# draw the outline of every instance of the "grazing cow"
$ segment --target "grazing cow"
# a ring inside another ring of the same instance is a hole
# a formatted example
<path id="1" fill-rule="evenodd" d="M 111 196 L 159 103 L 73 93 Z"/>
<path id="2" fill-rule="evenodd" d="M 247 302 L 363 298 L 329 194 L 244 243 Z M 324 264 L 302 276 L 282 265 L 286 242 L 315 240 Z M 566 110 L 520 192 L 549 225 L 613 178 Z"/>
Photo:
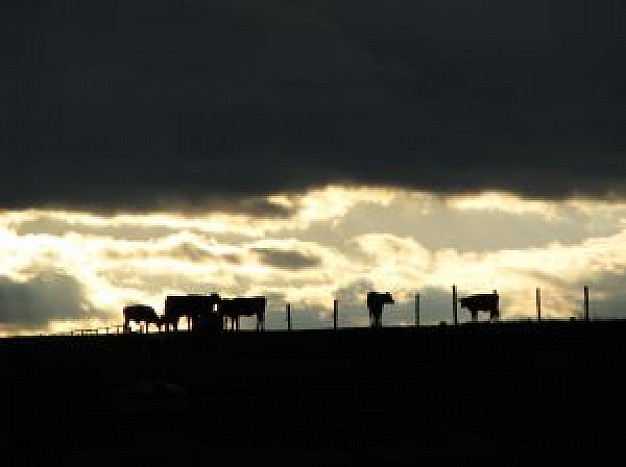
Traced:
<path id="1" fill-rule="evenodd" d="M 218 305 L 218 312 L 222 317 L 230 320 L 231 325 L 231 329 L 239 330 L 239 318 L 242 316 L 256 316 L 257 320 L 257 330 L 264 329 L 266 302 L 266 297 L 262 296 L 254 297 L 237 297 L 228 299 L 222 298 Z"/>
<path id="2" fill-rule="evenodd" d="M 384 304 L 393 304 L 394 301 L 390 292 L 372 292 L 367 292 L 367 306 L 369 311 L 370 325 L 373 328 L 382 328 L 382 315 Z"/>
<path id="3" fill-rule="evenodd" d="M 221 329 L 221 323 L 218 315 L 216 311 L 216 306 L 220 301 L 220 297 L 216 292 L 209 295 L 195 295 L 167 296 L 165 302 L 164 315 L 161 321 L 166 327 L 168 331 L 171 323 L 175 332 L 178 327 L 178 322 L 181 317 L 186 316 L 188 321 L 188 329 Z"/>
<path id="4" fill-rule="evenodd" d="M 148 327 L 150 323 L 159 324 L 159 318 L 154 308 L 148 305 L 142 304 L 131 304 L 133 305 L 128 305 L 123 308 L 124 326 L 123 325 L 124 332 L 130 332 L 130 322 L 133 321 L 141 325 L 142 321 L 146 325 L 145 329 L 148 333 Z"/>
<path id="5" fill-rule="evenodd" d="M 490 294 L 477 294 L 462 298 L 459 300 L 461 308 L 467 308 L 470 312 L 472 321 L 476 321 L 478 318 L 478 312 L 480 311 L 489 312 L 491 321 L 492 320 L 499 317 L 499 295 L 495 292 Z"/>

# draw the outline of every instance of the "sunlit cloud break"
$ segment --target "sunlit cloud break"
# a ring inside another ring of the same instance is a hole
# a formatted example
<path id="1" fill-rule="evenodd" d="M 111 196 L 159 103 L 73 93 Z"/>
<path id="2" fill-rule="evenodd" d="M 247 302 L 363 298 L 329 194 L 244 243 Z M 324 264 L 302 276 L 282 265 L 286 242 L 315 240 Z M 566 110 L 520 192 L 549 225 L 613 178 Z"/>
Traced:
<path id="1" fill-rule="evenodd" d="M 456 283 L 460 295 L 498 290 L 502 300 L 502 319 L 530 318 L 535 315 L 534 290 L 542 288 L 544 317 L 563 318 L 580 315 L 582 286 L 590 284 L 595 317 L 621 317 L 626 303 L 622 282 L 626 269 L 626 205 L 589 200 L 539 201 L 493 192 L 461 197 L 444 197 L 422 192 L 384 188 L 330 186 L 300 194 L 274 194 L 267 199 L 284 206 L 289 215 L 266 218 L 255 213 L 234 212 L 123 214 L 108 216 L 86 212 L 33 210 L 5 211 L 0 214 L 0 332 L 4 335 L 20 333 L 57 332 L 78 327 L 119 324 L 123 305 L 133 302 L 148 303 L 161 312 L 167 294 L 218 292 L 226 296 L 268 295 L 268 327 L 284 328 L 284 306 L 289 301 L 296 313 L 302 313 L 302 326 L 324 326 L 335 298 L 341 297 L 342 325 L 367 326 L 365 296 L 368 290 L 390 290 L 397 299 L 382 318 L 386 325 L 411 325 L 414 294 L 421 293 L 424 325 L 450 319 L 450 287 Z"/>
<path id="2" fill-rule="evenodd" d="M 501 192 L 489 191 L 474 195 L 457 195 L 446 197 L 446 205 L 452 209 L 461 210 L 492 211 L 499 211 L 518 215 L 533 214 L 541 216 L 548 220 L 556 219 L 558 210 L 558 202 L 553 201 L 531 200 L 524 199 L 519 196 Z"/>

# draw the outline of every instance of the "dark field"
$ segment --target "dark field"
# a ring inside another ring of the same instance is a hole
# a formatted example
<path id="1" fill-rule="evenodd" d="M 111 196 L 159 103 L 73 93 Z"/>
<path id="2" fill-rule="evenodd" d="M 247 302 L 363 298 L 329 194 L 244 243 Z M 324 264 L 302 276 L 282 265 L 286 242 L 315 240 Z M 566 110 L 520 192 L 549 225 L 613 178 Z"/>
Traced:
<path id="1" fill-rule="evenodd" d="M 623 427 L 626 398 L 626 322 L 530 322 L 522 323 L 478 324 L 411 329 L 274 332 L 212 335 L 172 334 L 18 338 L 0 340 L 1 397 L 0 465 L 274 465 L 460 465 L 473 461 L 526 465 L 551 459 L 557 462 L 619 460 L 626 452 L 626 438 Z"/>

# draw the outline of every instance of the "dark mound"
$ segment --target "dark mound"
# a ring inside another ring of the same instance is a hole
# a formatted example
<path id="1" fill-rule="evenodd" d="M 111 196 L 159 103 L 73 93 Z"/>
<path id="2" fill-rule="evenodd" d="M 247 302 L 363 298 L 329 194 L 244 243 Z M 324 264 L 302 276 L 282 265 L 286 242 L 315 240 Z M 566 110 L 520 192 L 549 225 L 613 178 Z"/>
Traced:
<path id="1" fill-rule="evenodd" d="M 530 322 L 526 323 L 473 324 L 412 329 L 224 333 L 220 335 L 172 334 L 16 338 L 0 340 L 2 440 L 0 444 L 2 465 L 178 465 L 182 464 L 367 465 L 413 465 L 425 462 L 455 464 L 468 461 L 493 461 L 506 465 L 523 465 L 553 457 L 561 461 L 608 458 L 626 452 L 620 428 L 626 394 L 626 324 L 621 322 Z"/>

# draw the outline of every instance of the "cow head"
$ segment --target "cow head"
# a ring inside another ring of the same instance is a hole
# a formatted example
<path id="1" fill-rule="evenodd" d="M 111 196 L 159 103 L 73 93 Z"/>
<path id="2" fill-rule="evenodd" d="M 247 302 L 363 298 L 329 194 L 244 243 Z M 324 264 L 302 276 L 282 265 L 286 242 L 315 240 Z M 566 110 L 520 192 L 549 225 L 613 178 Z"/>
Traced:
<path id="1" fill-rule="evenodd" d="M 394 302 L 394 300 L 390 292 L 386 292 L 383 294 L 381 294 L 381 301 L 385 304 L 393 304 Z"/>
<path id="2" fill-rule="evenodd" d="M 368 292 L 367 296 L 367 300 L 368 304 L 377 304 L 381 305 L 388 304 L 393 304 L 394 302 L 393 298 L 390 292 Z"/>

